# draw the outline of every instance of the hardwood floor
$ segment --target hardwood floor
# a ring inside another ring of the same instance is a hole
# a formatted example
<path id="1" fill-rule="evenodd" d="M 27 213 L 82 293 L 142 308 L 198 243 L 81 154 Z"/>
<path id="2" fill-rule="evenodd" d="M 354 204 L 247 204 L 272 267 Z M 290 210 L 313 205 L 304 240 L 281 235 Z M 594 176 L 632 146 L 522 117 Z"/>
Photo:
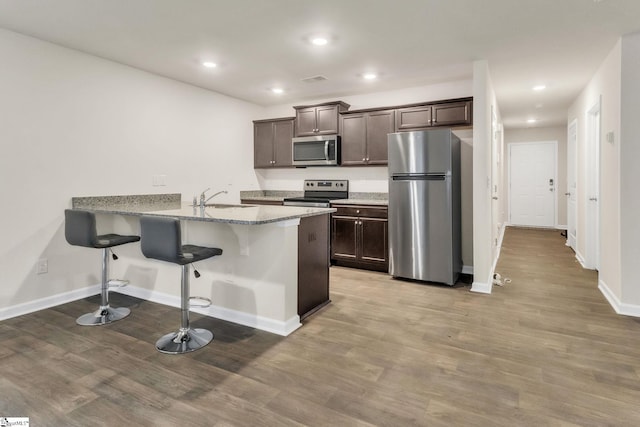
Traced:
<path id="1" fill-rule="evenodd" d="M 596 273 L 582 269 L 558 232 L 508 228 L 496 271 L 513 280 L 490 295 L 471 294 L 468 284 L 460 283 L 453 288 L 395 280 L 384 274 L 337 267 L 331 268 L 331 305 L 305 320 L 304 326 L 287 338 L 214 319 L 192 315 L 193 326 L 213 329 L 216 339 L 207 347 L 189 355 L 175 356 L 156 353 L 154 340 L 179 325 L 179 310 L 113 293 L 113 305 L 129 306 L 133 312 L 127 319 L 104 327 L 79 327 L 74 319 L 97 306 L 97 296 L 0 322 L 0 416 L 28 416 L 35 426 L 98 426 L 102 425 L 155 426 L 278 426 L 311 425 L 334 426 L 640 426 L 640 320 L 615 314 L 598 290 Z"/>

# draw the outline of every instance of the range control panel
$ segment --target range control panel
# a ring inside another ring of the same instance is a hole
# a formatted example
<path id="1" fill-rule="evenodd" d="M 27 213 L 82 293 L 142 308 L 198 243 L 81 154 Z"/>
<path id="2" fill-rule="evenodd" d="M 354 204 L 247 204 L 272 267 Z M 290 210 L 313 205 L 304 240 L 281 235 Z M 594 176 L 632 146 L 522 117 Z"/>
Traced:
<path id="1" fill-rule="evenodd" d="M 325 191 L 348 192 L 348 180 L 304 180 L 304 191 Z"/>

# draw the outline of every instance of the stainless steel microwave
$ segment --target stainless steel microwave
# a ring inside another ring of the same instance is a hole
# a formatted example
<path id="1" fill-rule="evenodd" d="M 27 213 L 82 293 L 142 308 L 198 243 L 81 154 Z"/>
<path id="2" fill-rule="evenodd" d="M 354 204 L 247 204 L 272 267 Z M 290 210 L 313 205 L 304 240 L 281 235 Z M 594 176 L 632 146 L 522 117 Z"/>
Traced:
<path id="1" fill-rule="evenodd" d="M 320 135 L 318 136 L 299 137 L 292 139 L 292 160 L 294 166 L 334 166 L 340 164 L 340 136 L 336 135 Z"/>

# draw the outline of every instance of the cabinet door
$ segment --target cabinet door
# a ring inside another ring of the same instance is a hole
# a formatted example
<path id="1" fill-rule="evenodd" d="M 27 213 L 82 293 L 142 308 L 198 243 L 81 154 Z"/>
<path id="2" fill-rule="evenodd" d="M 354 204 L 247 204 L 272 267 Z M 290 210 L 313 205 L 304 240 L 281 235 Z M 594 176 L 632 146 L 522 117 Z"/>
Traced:
<path id="1" fill-rule="evenodd" d="M 362 165 L 366 163 L 366 139 L 367 135 L 366 128 L 366 118 L 364 114 L 350 114 L 341 116 L 341 143 L 342 165 Z"/>
<path id="2" fill-rule="evenodd" d="M 310 108 L 298 109 L 296 111 L 296 136 L 302 136 L 315 135 L 316 123 L 316 107 L 308 107 Z"/>
<path id="3" fill-rule="evenodd" d="M 367 262 L 374 262 L 386 264 L 387 262 L 388 245 L 387 238 L 387 219 L 381 219 L 360 218 L 360 241 L 361 245 L 360 260 Z"/>
<path id="4" fill-rule="evenodd" d="M 357 218 L 347 217 L 338 217 L 334 216 L 332 222 L 332 247 L 331 251 L 333 259 L 338 259 L 355 260 L 357 255 L 357 233 L 356 231 L 358 222 Z"/>
<path id="5" fill-rule="evenodd" d="M 429 127 L 431 126 L 431 120 L 432 110 L 431 106 L 420 106 L 416 107 L 403 108 L 396 110 L 396 130 L 400 131 L 405 130 L 415 129 Z"/>
<path id="6" fill-rule="evenodd" d="M 298 314 L 303 318 L 319 307 L 329 302 L 329 218 L 329 214 L 302 218 L 298 227 Z"/>
<path id="7" fill-rule="evenodd" d="M 435 105 L 432 108 L 432 113 L 433 117 L 432 124 L 434 126 L 446 126 L 466 124 L 471 124 L 471 102 L 456 102 L 452 103 Z"/>
<path id="8" fill-rule="evenodd" d="M 329 105 L 327 106 L 320 106 L 316 107 L 316 134 L 322 135 L 323 134 L 339 134 L 338 105 Z"/>
<path id="9" fill-rule="evenodd" d="M 394 110 L 385 110 L 383 111 L 377 111 L 368 113 L 366 118 L 367 122 L 366 126 L 367 130 L 367 163 L 374 165 L 382 165 L 388 163 L 388 150 L 387 135 L 395 131 L 394 127 L 395 125 L 394 121 L 395 117 Z"/>
<path id="10" fill-rule="evenodd" d="M 260 122 L 254 123 L 254 168 L 264 168 L 273 166 L 273 122 Z"/>
<path id="11" fill-rule="evenodd" d="M 292 140 L 294 132 L 294 120 L 284 120 L 282 121 L 275 121 L 273 131 L 274 161 L 273 166 L 278 167 L 292 167 Z"/>

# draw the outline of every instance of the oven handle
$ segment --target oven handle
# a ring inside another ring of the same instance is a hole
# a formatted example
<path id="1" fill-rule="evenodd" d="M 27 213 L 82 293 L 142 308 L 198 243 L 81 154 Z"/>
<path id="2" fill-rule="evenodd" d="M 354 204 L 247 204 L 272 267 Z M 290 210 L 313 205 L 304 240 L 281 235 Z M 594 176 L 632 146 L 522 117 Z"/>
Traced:
<path id="1" fill-rule="evenodd" d="M 329 140 L 326 140 L 325 143 L 324 151 L 325 159 L 327 162 L 329 159 Z"/>

